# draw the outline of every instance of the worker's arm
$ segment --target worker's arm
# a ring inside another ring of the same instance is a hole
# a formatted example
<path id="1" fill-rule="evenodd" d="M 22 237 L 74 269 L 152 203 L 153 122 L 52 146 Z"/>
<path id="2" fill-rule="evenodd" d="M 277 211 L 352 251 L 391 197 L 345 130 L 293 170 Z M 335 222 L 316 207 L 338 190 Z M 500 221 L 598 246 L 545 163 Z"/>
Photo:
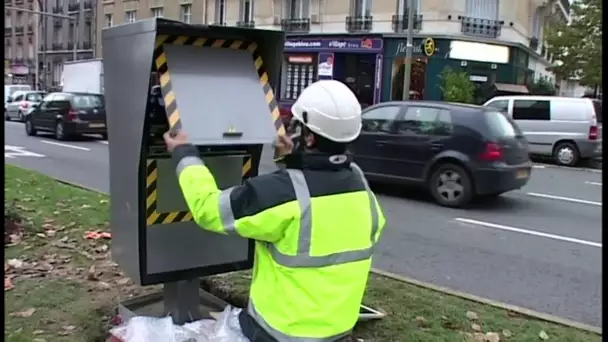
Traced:
<path id="1" fill-rule="evenodd" d="M 222 191 L 218 188 L 213 176 L 200 157 L 196 147 L 189 144 L 176 146 L 172 154 L 177 166 L 176 171 L 180 186 L 187 204 L 196 223 L 204 229 L 223 234 L 237 234 L 247 238 L 272 242 L 278 241 L 283 235 L 284 230 L 293 219 L 289 211 L 276 206 L 269 207 L 262 199 L 260 189 L 273 192 L 282 190 L 276 188 L 276 180 L 269 189 L 268 184 L 260 184 L 271 179 L 271 175 L 256 177 L 242 184 Z M 287 183 L 288 188 L 284 191 L 293 191 L 291 184 Z"/>

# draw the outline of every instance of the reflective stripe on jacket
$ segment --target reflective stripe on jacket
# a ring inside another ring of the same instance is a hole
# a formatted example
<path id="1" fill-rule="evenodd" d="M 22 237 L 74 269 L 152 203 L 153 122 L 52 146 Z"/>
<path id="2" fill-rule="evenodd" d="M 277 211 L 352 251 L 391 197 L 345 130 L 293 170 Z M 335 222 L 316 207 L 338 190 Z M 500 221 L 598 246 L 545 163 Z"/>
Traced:
<path id="1" fill-rule="evenodd" d="M 204 229 L 225 234 L 235 234 L 256 240 L 255 259 L 248 312 L 258 324 L 279 341 L 334 341 L 351 332 L 357 320 L 371 265 L 371 256 L 385 223 L 381 210 L 360 169 L 348 160 L 341 165 L 332 164 L 327 156 L 317 157 L 315 162 L 299 169 L 291 168 L 256 177 L 225 190 L 219 190 L 211 173 L 204 165 L 193 146 L 181 146 L 174 151 L 180 186 L 195 221 Z"/>

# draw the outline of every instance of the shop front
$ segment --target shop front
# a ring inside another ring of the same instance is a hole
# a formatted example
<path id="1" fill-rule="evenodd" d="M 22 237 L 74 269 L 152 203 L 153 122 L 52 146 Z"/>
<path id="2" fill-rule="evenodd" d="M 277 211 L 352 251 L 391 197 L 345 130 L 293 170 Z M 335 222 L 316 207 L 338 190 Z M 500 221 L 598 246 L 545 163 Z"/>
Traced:
<path id="1" fill-rule="evenodd" d="M 283 108 L 289 107 L 306 87 L 317 80 L 330 79 L 340 80 L 353 90 L 363 107 L 374 104 L 380 101 L 381 93 L 381 76 L 383 44 L 382 38 L 372 37 L 332 37 L 328 36 L 318 37 L 304 36 L 306 37 L 288 37 L 285 43 L 285 50 L 281 73 L 279 100 Z"/>
<path id="2" fill-rule="evenodd" d="M 471 81 L 477 85 L 477 102 L 483 102 L 488 95 L 488 89 L 498 88 L 505 84 L 517 85 L 509 89 L 519 88 L 522 94 L 527 91 L 524 85 L 529 77 L 529 71 L 527 67 L 528 54 L 523 48 L 516 46 L 501 45 L 482 42 L 450 39 L 449 37 L 422 37 L 414 39 L 414 45 L 410 92 L 410 98 L 429 100 L 443 100 L 441 74 L 447 67 L 456 71 L 464 71 L 468 73 Z M 405 66 L 406 40 L 402 38 L 398 39 L 385 38 L 384 68 L 383 101 L 394 100 L 401 100 L 403 96 L 403 83 Z"/>

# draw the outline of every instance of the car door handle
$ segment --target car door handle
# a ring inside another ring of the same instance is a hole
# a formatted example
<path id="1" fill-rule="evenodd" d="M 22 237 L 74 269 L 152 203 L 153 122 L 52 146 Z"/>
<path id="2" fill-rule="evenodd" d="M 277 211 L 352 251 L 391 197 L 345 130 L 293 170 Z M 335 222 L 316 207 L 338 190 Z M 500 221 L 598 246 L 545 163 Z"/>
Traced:
<path id="1" fill-rule="evenodd" d="M 433 149 L 434 150 L 443 148 L 444 144 L 439 142 L 431 142 L 431 149 Z"/>

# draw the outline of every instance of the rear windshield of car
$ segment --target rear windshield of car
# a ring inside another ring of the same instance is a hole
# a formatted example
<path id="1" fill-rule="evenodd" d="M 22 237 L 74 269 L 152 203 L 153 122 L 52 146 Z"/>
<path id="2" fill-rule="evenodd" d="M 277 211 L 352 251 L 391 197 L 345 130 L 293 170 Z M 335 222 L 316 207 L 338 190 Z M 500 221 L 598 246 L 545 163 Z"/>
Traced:
<path id="1" fill-rule="evenodd" d="M 522 134 L 515 122 L 502 113 L 497 111 L 486 111 L 485 113 L 486 121 L 489 127 L 491 135 L 497 138 L 519 137 L 523 135 Z"/>
<path id="2" fill-rule="evenodd" d="M 26 100 L 32 102 L 40 102 L 46 94 L 44 93 L 28 93 L 26 96 Z"/>
<path id="3" fill-rule="evenodd" d="M 598 100 L 594 100 L 591 102 L 593 102 L 595 113 L 597 120 L 597 122 L 601 124 L 602 122 L 602 102 Z"/>
<path id="4" fill-rule="evenodd" d="M 76 94 L 78 95 L 73 95 L 71 100 L 73 104 L 76 108 L 100 108 L 104 106 L 104 101 L 102 96 L 98 95 L 93 95 L 85 94 L 87 95 Z"/>

